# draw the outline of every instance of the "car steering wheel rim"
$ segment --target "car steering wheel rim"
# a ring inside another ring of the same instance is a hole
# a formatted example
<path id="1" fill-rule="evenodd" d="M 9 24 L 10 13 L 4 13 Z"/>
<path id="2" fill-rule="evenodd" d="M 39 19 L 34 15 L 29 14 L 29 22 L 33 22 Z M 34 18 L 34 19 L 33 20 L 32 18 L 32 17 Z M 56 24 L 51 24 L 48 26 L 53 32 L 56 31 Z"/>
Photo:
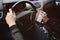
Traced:
<path id="1" fill-rule="evenodd" d="M 36 8 L 31 2 L 25 1 L 20 1 L 16 3 L 10 8 L 15 11 L 14 9 L 17 4 L 18 6 L 18 4 L 23 2 L 26 3 L 30 4 L 32 7 L 35 13 L 37 12 L 36 9 Z M 32 11 L 30 10 L 26 11 L 22 11 L 21 13 L 24 13 L 22 14 L 27 13 L 31 12 L 32 14 Z M 20 17 L 17 16 L 17 19 L 25 15 L 19 15 Z"/>
<path id="2" fill-rule="evenodd" d="M 28 1 L 21 1 L 14 4 L 11 8 L 12 8 L 12 10 L 14 10 L 15 11 L 14 8 L 17 5 L 20 3 L 24 2 L 24 3 L 27 3 L 30 4 L 32 7 L 33 8 L 34 12 L 32 13 L 32 19 L 34 19 L 34 20 L 31 20 L 32 21 L 32 23 L 30 22 L 32 25 L 30 25 L 30 27 L 25 30 L 30 30 L 30 29 L 33 24 L 34 24 L 35 20 L 36 13 L 37 11 L 36 11 L 36 7 L 31 2 L 28 2 Z M 30 10 L 27 10 L 30 11 Z M 34 14 L 35 13 L 35 15 Z M 23 12 L 23 11 L 22 12 Z M 24 12 L 25 13 L 25 12 Z M 17 19 L 18 19 L 18 18 Z M 18 21 L 19 21 L 19 20 Z"/>

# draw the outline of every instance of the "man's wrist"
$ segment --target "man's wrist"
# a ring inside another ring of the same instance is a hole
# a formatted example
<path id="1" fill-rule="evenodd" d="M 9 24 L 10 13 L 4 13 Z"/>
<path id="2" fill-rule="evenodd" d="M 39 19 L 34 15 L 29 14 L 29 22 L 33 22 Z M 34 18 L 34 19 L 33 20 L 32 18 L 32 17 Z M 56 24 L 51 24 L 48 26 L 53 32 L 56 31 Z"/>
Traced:
<path id="1" fill-rule="evenodd" d="M 8 27 L 13 27 L 11 26 L 16 25 L 16 23 L 12 23 L 8 25 L 10 26 Z"/>

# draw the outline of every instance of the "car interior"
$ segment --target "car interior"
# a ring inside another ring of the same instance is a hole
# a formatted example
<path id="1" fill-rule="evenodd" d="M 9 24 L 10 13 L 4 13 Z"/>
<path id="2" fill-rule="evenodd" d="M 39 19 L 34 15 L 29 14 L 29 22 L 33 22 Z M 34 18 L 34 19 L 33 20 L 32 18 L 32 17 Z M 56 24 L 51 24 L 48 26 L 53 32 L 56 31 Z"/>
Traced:
<path id="1" fill-rule="evenodd" d="M 17 25 L 24 37 L 28 37 L 27 36 L 30 35 L 28 36 L 34 35 L 32 34 L 34 30 L 35 32 L 34 28 L 35 23 L 36 24 L 40 24 L 36 22 L 35 19 L 37 11 L 36 9 L 41 7 L 42 5 L 40 1 L 40 0 L 39 1 L 35 1 L 29 0 L 30 1 L 26 0 L 28 1 L 24 0 L 0 0 L 0 40 L 8 40 L 6 37 L 6 35 L 9 35 L 7 33 L 9 30 L 8 24 L 6 23 L 5 18 L 8 11 L 9 13 L 8 9 L 10 8 L 14 11 L 16 12 L 16 17 L 17 15 L 16 20 Z M 47 13 L 48 18 L 50 19 L 45 26 L 44 26 L 45 25 L 40 23 L 42 27 L 43 26 L 45 27 L 48 32 L 47 33 L 49 40 L 60 40 L 60 0 L 43 0 L 43 5 L 42 10 Z M 32 38 L 30 40 L 34 37 L 32 36 Z M 36 25 L 36 27 L 37 27 L 37 26 Z M 40 28 L 40 27 L 39 26 L 39 28 Z M 42 35 L 43 35 L 43 34 L 42 33 Z M 29 39 L 30 38 L 28 38 L 28 39 Z M 34 39 L 33 38 L 33 40 L 34 40 Z M 38 40 L 38 39 L 37 38 L 37 40 Z"/>

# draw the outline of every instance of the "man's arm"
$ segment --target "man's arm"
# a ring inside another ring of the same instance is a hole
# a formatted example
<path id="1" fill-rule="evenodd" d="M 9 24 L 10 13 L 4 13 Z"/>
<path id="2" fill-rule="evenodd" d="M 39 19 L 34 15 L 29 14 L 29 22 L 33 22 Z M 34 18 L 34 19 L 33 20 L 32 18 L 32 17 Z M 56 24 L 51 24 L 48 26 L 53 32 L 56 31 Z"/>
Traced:
<path id="1" fill-rule="evenodd" d="M 14 39 L 15 40 L 23 40 L 22 34 L 20 32 L 16 25 L 14 25 L 10 27 L 10 31 L 12 36 Z"/>
<path id="2" fill-rule="evenodd" d="M 15 23 L 16 19 L 16 16 L 14 12 L 13 13 L 11 9 L 9 9 L 9 13 L 8 11 L 7 15 L 5 19 L 7 23 L 9 26 L 11 35 L 14 40 L 24 40 L 19 30 L 16 25 L 16 21 Z"/>

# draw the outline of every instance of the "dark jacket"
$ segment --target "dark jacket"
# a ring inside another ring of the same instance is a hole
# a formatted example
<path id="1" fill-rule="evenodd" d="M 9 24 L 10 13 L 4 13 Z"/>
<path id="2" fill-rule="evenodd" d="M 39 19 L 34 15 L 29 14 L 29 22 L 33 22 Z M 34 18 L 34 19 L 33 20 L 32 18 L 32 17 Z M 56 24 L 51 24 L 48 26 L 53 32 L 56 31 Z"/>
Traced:
<path id="1" fill-rule="evenodd" d="M 45 35 L 41 29 L 40 29 L 38 24 L 35 24 L 33 28 L 30 30 L 26 32 L 27 33 L 23 35 L 26 35 L 22 37 L 22 35 L 16 25 L 12 25 L 14 26 L 10 28 L 10 32 L 12 36 L 13 40 L 48 40 L 47 36 Z M 23 37 L 24 37 L 24 38 L 23 39 Z"/>
<path id="2" fill-rule="evenodd" d="M 20 32 L 16 25 L 12 25 L 14 26 L 10 27 L 10 32 L 13 40 L 24 40 L 21 33 Z"/>

